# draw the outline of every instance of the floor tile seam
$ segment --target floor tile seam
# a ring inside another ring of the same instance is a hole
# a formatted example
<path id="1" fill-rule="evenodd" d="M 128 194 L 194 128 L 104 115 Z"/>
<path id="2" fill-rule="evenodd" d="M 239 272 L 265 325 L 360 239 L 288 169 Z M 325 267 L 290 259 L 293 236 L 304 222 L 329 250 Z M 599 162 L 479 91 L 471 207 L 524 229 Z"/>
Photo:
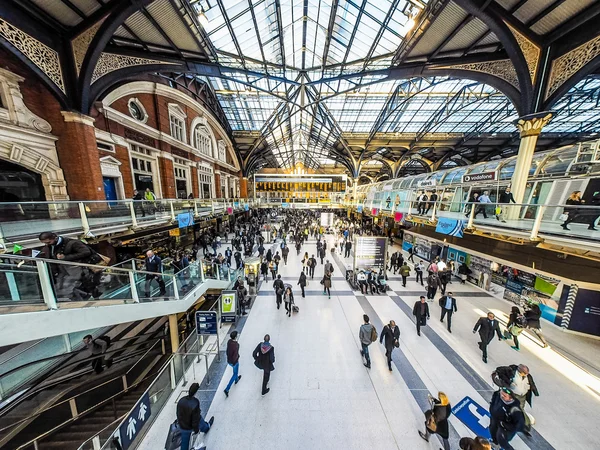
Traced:
<path id="1" fill-rule="evenodd" d="M 473 371 L 468 371 L 465 369 L 471 367 L 437 332 L 430 327 L 426 327 L 421 330 L 425 335 L 440 352 L 457 371 L 476 391 L 480 392 L 482 396 L 488 403 L 491 399 L 491 394 L 496 390 L 477 373 Z M 554 448 L 537 430 L 532 429 L 533 438 L 525 443 L 533 450 L 553 450 Z M 395 296 L 389 296 L 408 317 L 412 320 L 412 312 L 409 305 L 405 303 L 398 293 L 394 290 Z"/>

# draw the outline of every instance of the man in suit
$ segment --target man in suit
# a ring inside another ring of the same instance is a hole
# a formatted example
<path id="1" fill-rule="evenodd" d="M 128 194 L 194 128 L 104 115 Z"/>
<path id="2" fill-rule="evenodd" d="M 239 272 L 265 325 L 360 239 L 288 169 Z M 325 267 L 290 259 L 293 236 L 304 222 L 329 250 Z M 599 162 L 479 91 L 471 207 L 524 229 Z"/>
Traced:
<path id="1" fill-rule="evenodd" d="M 254 363 L 256 367 L 263 371 L 262 394 L 263 395 L 267 394 L 270 390 L 267 386 L 270 379 L 270 372 L 274 370 L 274 365 L 275 359 L 274 352 L 274 348 L 270 343 L 270 335 L 266 334 L 264 337 L 264 342 L 259 343 L 253 352 Z"/>
<path id="2" fill-rule="evenodd" d="M 413 315 L 415 316 L 417 332 L 418 336 L 421 336 L 420 330 L 421 326 L 426 326 L 426 320 L 430 317 L 429 308 L 425 296 L 420 296 L 420 301 L 415 302 L 413 309 Z"/>
<path id="3" fill-rule="evenodd" d="M 474 335 L 478 330 L 481 341 L 478 343 L 479 347 L 482 351 L 482 359 L 484 363 L 487 363 L 487 347 L 494 337 L 494 333 L 496 333 L 499 341 L 502 341 L 502 337 L 498 322 L 493 313 L 489 312 L 486 317 L 479 318 L 473 330 Z"/>
<path id="4" fill-rule="evenodd" d="M 389 372 L 392 371 L 391 363 L 392 359 L 392 352 L 398 342 L 400 335 L 400 331 L 394 320 L 390 320 L 389 324 L 385 325 L 380 335 L 380 344 L 385 340 L 384 346 L 385 346 Z"/>
<path id="5" fill-rule="evenodd" d="M 157 274 L 162 272 L 162 262 L 161 258 L 154 254 L 153 250 L 147 250 L 146 255 L 145 270 L 148 272 L 152 272 Z M 145 289 L 145 297 L 150 299 L 150 289 L 152 281 L 156 280 L 159 285 L 160 291 L 159 295 L 166 295 L 166 289 L 164 281 L 161 275 L 154 275 L 149 273 L 146 274 Z"/>
<path id="6" fill-rule="evenodd" d="M 451 334 L 451 318 L 453 313 L 458 311 L 457 310 L 456 300 L 453 296 L 452 292 L 448 292 L 447 294 L 442 296 L 439 300 L 439 304 L 441 308 L 441 317 L 440 321 L 443 322 L 446 315 L 448 319 L 447 322 L 447 329 Z"/>
<path id="7" fill-rule="evenodd" d="M 284 290 L 284 284 L 282 280 L 281 279 L 281 275 L 279 274 L 273 284 L 273 287 L 275 291 L 276 295 L 276 301 L 277 309 L 280 309 L 280 306 L 282 302 Z"/>

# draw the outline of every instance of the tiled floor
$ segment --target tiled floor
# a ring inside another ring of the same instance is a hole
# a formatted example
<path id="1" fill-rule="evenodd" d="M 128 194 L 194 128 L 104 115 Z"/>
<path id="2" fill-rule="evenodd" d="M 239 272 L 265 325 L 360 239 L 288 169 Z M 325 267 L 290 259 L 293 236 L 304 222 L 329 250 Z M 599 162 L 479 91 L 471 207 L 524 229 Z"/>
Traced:
<path id="1" fill-rule="evenodd" d="M 352 292 L 343 278 L 342 261 L 336 258 L 331 300 L 321 293 L 317 277 L 322 276 L 323 266 L 317 265 L 315 280 L 311 280 L 304 300 L 296 286 L 301 257 L 294 252 L 280 272 L 295 288 L 295 299 L 301 311 L 290 318 L 275 307 L 275 298 L 268 283 L 259 294 L 239 339 L 241 347 L 240 372 L 243 378 L 226 399 L 222 391 L 231 374 L 227 368 L 206 416 L 215 415 L 215 424 L 209 433 L 201 438 L 210 450 L 235 448 L 252 449 L 438 449 L 441 443 L 434 437 L 429 445 L 418 437 L 417 429 L 422 426 L 427 392 L 445 391 L 454 405 L 467 395 L 486 407 L 492 391 L 490 374 L 496 366 L 523 363 L 529 366 L 541 395 L 533 400 L 531 412 L 537 420 L 533 439 L 517 438 L 513 441 L 515 449 L 581 449 L 600 448 L 600 439 L 594 431 L 600 406 L 600 382 L 596 371 L 600 342 L 565 334 L 551 324 L 544 324 L 544 330 L 550 342 L 577 342 L 571 347 L 578 360 L 577 366 L 551 348 L 543 349 L 533 340 L 522 338 L 521 352 L 517 353 L 507 343 L 493 341 L 489 348 L 489 364 L 483 364 L 472 328 L 478 317 L 490 309 L 501 315 L 511 307 L 508 303 L 491 297 L 473 286 L 454 283 L 450 285 L 458 300 L 458 311 L 453 317 L 453 331 L 451 335 L 440 322 L 438 302 L 430 303 L 432 318 L 421 337 L 417 337 L 410 311 L 423 289 L 411 278 L 406 288 L 392 277 L 390 295 L 373 296 Z M 366 311 L 377 328 L 394 318 L 401 330 L 400 348 L 395 350 L 393 372 L 388 372 L 383 347 L 377 343 L 371 346 L 372 370 L 363 367 L 359 353 L 358 330 Z M 262 373 L 253 366 L 251 352 L 265 333 L 269 333 L 276 352 L 275 371 L 271 375 L 270 393 L 263 397 L 260 392 Z M 450 420 L 452 449 L 458 449 L 457 439 L 472 433 L 453 416 Z M 171 407 L 153 426 L 165 432 L 174 415 Z M 304 245 L 310 253 L 315 245 L 310 242 Z M 589 361 L 588 367 L 580 361 Z"/>

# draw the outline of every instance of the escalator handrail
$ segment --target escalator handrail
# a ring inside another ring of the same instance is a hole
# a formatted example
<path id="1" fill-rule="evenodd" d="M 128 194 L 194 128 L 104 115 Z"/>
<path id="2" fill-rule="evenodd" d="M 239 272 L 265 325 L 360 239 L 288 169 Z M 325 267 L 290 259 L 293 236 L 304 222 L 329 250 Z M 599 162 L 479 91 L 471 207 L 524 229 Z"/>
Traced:
<path id="1" fill-rule="evenodd" d="M 80 354 L 83 350 L 79 350 L 73 352 L 65 353 L 35 360 L 14 368 L 4 373 L 0 374 L 0 380 L 5 377 L 19 370 L 29 366 L 61 358 L 66 358 Z M 152 333 L 148 333 L 127 338 L 119 339 L 117 342 L 129 341 L 135 339 L 146 336 L 154 336 L 158 330 Z M 72 365 L 92 360 L 98 358 L 98 355 L 96 355 L 62 366 L 61 369 Z M 123 350 L 122 348 L 109 350 L 104 354 L 111 354 Z M 136 344 L 134 342 L 133 346 L 140 345 L 148 342 L 153 339 Z M 160 339 L 162 338 L 154 338 L 154 340 Z"/>
<path id="2" fill-rule="evenodd" d="M 130 372 L 116 376 L 104 382 L 78 394 L 61 401 L 41 410 L 7 426 L 0 429 L 0 434 L 6 430 L 10 429 L 23 422 L 34 419 L 46 412 L 52 409 L 76 399 L 81 396 L 117 380 L 122 380 L 124 375 Z M 142 380 L 129 386 L 118 394 L 130 389 L 140 383 Z M 144 358 L 145 358 L 148 352 L 144 352 L 138 361 L 134 365 Z M 117 362 L 128 359 L 132 356 L 131 354 L 125 356 Z M 141 352 L 134 352 L 133 355 L 141 353 Z M 99 406 L 102 402 L 94 406 Z"/>

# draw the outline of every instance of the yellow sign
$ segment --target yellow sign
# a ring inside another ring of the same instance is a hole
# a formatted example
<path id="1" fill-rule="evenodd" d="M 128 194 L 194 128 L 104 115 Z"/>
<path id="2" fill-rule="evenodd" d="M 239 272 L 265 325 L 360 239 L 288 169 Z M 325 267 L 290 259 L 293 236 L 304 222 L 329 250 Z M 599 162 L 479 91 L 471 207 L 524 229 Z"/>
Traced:
<path id="1" fill-rule="evenodd" d="M 176 229 L 170 229 L 169 232 L 169 236 L 175 237 L 179 237 L 180 235 L 180 229 L 178 228 L 174 228 Z"/>
<path id="2" fill-rule="evenodd" d="M 330 199 L 322 198 L 324 199 L 319 199 L 318 202 L 320 203 L 327 204 L 331 203 L 331 200 Z"/>

